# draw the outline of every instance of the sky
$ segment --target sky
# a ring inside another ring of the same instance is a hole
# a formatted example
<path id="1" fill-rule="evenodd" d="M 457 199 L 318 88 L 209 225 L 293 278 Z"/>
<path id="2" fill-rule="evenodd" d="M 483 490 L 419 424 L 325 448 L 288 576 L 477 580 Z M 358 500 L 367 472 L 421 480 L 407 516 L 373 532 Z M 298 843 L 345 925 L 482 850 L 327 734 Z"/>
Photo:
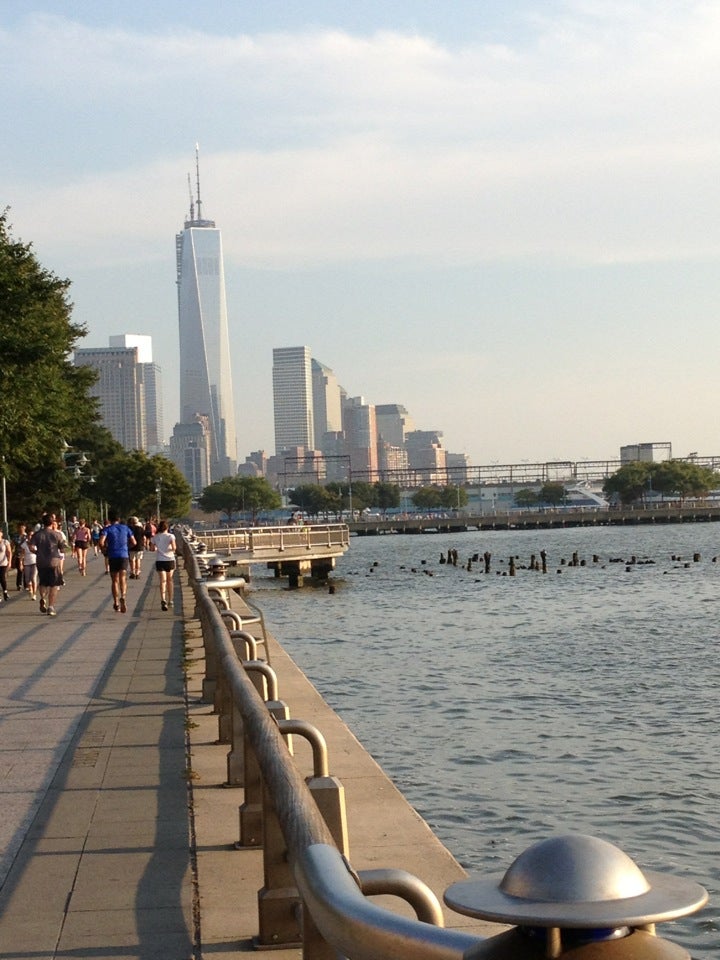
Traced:
<path id="1" fill-rule="evenodd" d="M 370 403 L 403 403 L 419 429 L 441 430 L 448 451 L 467 454 L 473 464 L 618 458 L 621 444 L 671 441 L 674 456 L 719 455 L 717 359 L 720 351 L 720 3 L 691 0 L 392 0 L 352 2 L 215 0 L 211 3 L 0 0 L 0 70 L 4 146 L 0 152 L 0 208 L 8 207 L 14 237 L 31 243 L 43 266 L 72 281 L 73 318 L 87 327 L 84 347 L 106 346 L 113 333 L 149 334 L 164 376 L 166 433 L 170 434 L 179 410 L 175 238 L 190 210 L 188 179 L 199 143 L 203 214 L 222 228 L 240 461 L 253 449 L 273 453 L 272 348 L 307 344 L 349 393 Z"/>

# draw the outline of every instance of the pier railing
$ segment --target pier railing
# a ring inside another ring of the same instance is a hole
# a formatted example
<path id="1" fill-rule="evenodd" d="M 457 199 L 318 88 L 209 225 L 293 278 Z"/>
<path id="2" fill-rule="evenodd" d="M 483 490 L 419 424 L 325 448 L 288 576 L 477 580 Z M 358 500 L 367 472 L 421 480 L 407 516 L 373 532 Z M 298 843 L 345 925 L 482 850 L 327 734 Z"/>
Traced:
<path id="1" fill-rule="evenodd" d="M 269 559 L 286 554 L 302 556 L 307 553 L 320 554 L 341 554 L 349 547 L 349 530 L 347 524 L 341 523 L 230 528 L 203 531 L 202 540 L 208 551 L 237 557 L 240 561 Z"/>
<path id="2" fill-rule="evenodd" d="M 349 960 L 460 960 L 483 941 L 476 937 L 442 928 L 442 910 L 434 894 L 425 884 L 401 870 L 355 872 L 339 848 L 309 788 L 293 760 L 276 715 L 278 702 L 263 699 L 250 677 L 270 671 L 269 665 L 245 658 L 252 646 L 239 631 L 229 631 L 201 576 L 195 557 L 187 544 L 183 543 L 185 565 L 196 600 L 196 614 L 202 626 L 206 658 L 203 698 L 216 703 L 221 733 L 231 744 L 232 769 L 242 777 L 246 790 L 245 808 L 254 803 L 254 771 L 259 771 L 262 784 L 260 794 L 267 799 L 285 842 L 287 861 L 297 892 L 285 909 L 278 909 L 277 897 L 263 918 L 263 900 L 259 897 L 260 946 L 293 945 L 295 937 L 288 938 L 288 912 L 299 911 L 301 915 L 290 926 L 301 932 L 303 956 L 313 960 L 336 960 L 340 954 Z M 375 905 L 362 892 L 393 893 L 411 902 L 423 920 L 412 920 Z M 261 824 L 244 838 L 248 846 L 271 832 Z M 251 821 L 255 811 L 241 808 L 241 823 Z M 274 683 L 270 683 L 270 693 L 277 691 Z"/>

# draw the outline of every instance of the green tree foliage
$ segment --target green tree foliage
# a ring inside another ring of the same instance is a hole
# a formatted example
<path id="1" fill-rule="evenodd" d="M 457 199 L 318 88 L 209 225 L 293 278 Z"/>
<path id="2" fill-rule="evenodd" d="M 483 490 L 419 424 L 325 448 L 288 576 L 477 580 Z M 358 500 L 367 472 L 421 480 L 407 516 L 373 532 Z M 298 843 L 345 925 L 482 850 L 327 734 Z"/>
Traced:
<path id="1" fill-rule="evenodd" d="M 437 509 L 441 507 L 443 494 L 442 488 L 435 486 L 424 486 L 415 491 L 411 497 L 412 502 L 417 509 Z"/>
<path id="2" fill-rule="evenodd" d="M 292 503 L 311 516 L 317 516 L 322 513 L 335 512 L 340 508 L 340 498 L 338 494 L 328 488 L 315 484 L 308 484 L 298 486 L 287 493 Z"/>
<path id="3" fill-rule="evenodd" d="M 515 502 L 517 506 L 525 508 L 533 507 L 538 505 L 539 499 L 538 495 L 535 491 L 527 488 L 516 491 L 515 498 Z"/>
<path id="4" fill-rule="evenodd" d="M 105 501 L 112 512 L 117 512 L 125 519 L 132 513 L 142 517 L 155 516 L 157 505 L 157 487 L 160 486 L 161 512 L 163 517 L 178 518 L 187 516 L 191 502 L 191 491 L 187 482 L 173 462 L 160 455 L 150 456 L 141 451 L 126 452 L 122 449 L 101 465 L 98 471 L 96 488 L 93 492 L 94 497 Z"/>
<path id="5" fill-rule="evenodd" d="M 619 499 L 623 504 L 630 504 L 642 498 L 648 489 L 651 464 L 639 462 L 631 462 L 624 465 L 604 482 L 603 491 L 607 497 Z"/>
<path id="6" fill-rule="evenodd" d="M 71 354 L 86 330 L 71 321 L 71 305 L 68 299 L 69 281 L 60 279 L 41 266 L 30 246 L 12 238 L 6 212 L 0 213 L 0 360 L 3 376 L 3 392 L 0 407 L 0 456 L 7 480 L 7 492 L 11 515 L 14 519 L 35 515 L 47 502 L 62 498 L 64 470 L 62 445 L 90 429 L 97 418 L 96 402 L 89 395 L 88 390 L 96 375 L 89 367 L 73 367 Z"/>
<path id="7" fill-rule="evenodd" d="M 273 489 L 265 478 L 233 476 L 225 478 L 206 487 L 198 502 L 201 509 L 208 513 L 220 511 L 225 512 L 230 519 L 234 514 L 251 512 L 254 521 L 259 511 L 277 509 L 282 505 L 279 493 Z"/>
<path id="8" fill-rule="evenodd" d="M 603 491 L 607 496 L 617 497 L 624 505 L 646 500 L 656 494 L 682 500 L 688 497 L 702 497 L 720 485 L 720 476 L 710 469 L 687 461 L 672 460 L 660 462 L 633 462 L 624 465 L 603 483 Z"/>
<path id="9" fill-rule="evenodd" d="M 539 499 L 542 503 L 553 506 L 563 503 L 566 493 L 564 485 L 556 482 L 548 482 L 543 485 L 539 493 Z"/>
<path id="10" fill-rule="evenodd" d="M 374 485 L 376 500 L 374 506 L 376 506 L 384 513 L 389 509 L 393 509 L 399 507 L 401 498 L 399 485 L 387 482 L 378 482 Z"/>

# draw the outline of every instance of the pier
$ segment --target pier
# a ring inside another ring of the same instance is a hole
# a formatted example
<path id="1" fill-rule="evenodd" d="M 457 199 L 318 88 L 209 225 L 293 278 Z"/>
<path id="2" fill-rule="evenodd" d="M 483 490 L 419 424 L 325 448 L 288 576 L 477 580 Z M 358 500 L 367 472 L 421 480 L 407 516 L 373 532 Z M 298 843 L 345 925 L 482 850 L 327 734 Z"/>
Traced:
<path id="1" fill-rule="evenodd" d="M 228 566 L 235 568 L 249 580 L 252 564 L 262 564 L 275 571 L 276 576 L 288 576 L 290 588 L 295 588 L 301 585 L 303 577 L 309 576 L 315 579 L 325 579 L 335 566 L 336 559 L 349 549 L 349 527 L 344 523 L 273 526 L 227 528 L 203 531 L 200 538 L 206 553 L 218 555 Z"/>
<path id="2" fill-rule="evenodd" d="M 414 516 L 375 518 L 348 523 L 350 534 L 358 536 L 371 536 L 391 534 L 423 534 L 494 530 L 522 530 L 553 529 L 594 526 L 625 526 L 720 521 L 720 502 L 704 502 L 679 504 L 669 502 L 642 506 L 601 509 L 586 507 L 573 509 L 551 508 L 540 510 L 519 510 L 478 515 Z"/>

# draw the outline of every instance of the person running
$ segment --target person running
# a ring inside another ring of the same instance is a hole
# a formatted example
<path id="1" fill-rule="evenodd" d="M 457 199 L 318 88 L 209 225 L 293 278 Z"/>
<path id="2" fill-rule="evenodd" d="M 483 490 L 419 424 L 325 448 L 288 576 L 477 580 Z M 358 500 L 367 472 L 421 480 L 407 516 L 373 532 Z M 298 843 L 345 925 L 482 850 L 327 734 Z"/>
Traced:
<path id="1" fill-rule="evenodd" d="M 84 518 L 81 518 L 75 528 L 74 535 L 74 540 L 75 554 L 79 571 L 81 576 L 86 576 L 86 571 L 87 553 L 90 543 L 91 534 Z"/>
<path id="2" fill-rule="evenodd" d="M 135 539 L 135 545 L 130 551 L 130 573 L 129 575 L 131 579 L 139 579 L 140 575 L 145 541 L 144 526 L 136 516 L 131 516 L 128 521 L 129 526 Z"/>
<path id="3" fill-rule="evenodd" d="M 96 518 L 91 525 L 91 536 L 94 553 L 94 557 L 98 557 L 100 554 L 99 542 L 103 527 L 102 526 Z"/>
<path id="4" fill-rule="evenodd" d="M 169 606 L 173 606 L 175 558 L 177 546 L 175 536 L 168 529 L 167 521 L 161 520 L 158 525 L 157 531 L 151 539 L 151 549 L 157 552 L 155 567 L 159 576 L 161 600 L 161 609 L 166 612 Z"/>
<path id="5" fill-rule="evenodd" d="M 8 572 L 11 568 L 12 554 L 12 546 L 10 541 L 5 539 L 2 527 L 0 527 L 0 588 L 2 591 L 3 600 L 7 602 L 9 598 L 7 587 L 7 576 Z"/>
<path id="6" fill-rule="evenodd" d="M 52 616 L 56 615 L 55 604 L 58 592 L 63 582 L 62 569 L 66 540 L 61 530 L 57 529 L 56 519 L 53 514 L 44 514 L 42 520 L 42 527 L 32 534 L 32 544 L 35 548 L 37 565 L 40 603 L 40 612 Z"/>
<path id="7" fill-rule="evenodd" d="M 111 586 L 113 601 L 113 609 L 117 612 L 127 613 L 126 601 L 127 579 L 129 564 L 129 549 L 135 545 L 135 539 L 129 527 L 120 521 L 119 515 L 114 514 L 109 525 L 102 533 L 100 543 L 101 548 L 105 548 L 105 552 L 111 579 Z"/>

